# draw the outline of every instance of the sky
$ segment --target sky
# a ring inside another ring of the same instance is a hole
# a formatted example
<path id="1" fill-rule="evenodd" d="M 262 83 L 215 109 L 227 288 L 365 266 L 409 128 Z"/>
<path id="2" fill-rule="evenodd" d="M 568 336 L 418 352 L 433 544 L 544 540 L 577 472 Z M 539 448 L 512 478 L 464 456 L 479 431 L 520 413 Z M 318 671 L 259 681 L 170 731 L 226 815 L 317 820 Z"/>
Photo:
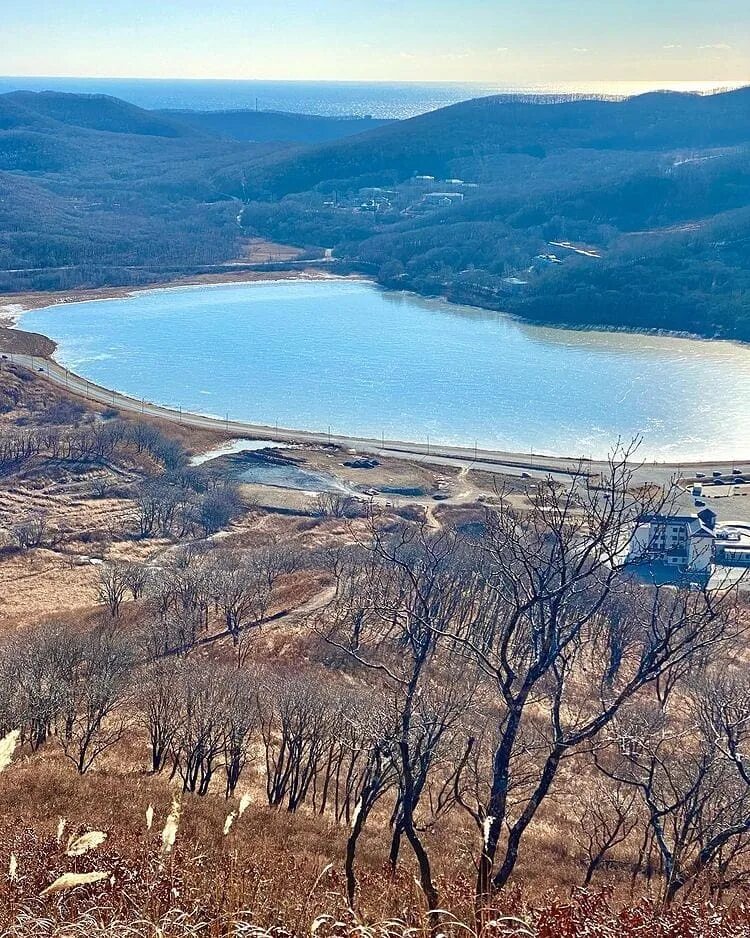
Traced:
<path id="1" fill-rule="evenodd" d="M 0 69 L 8 76 L 71 76 L 116 77 L 509 82 L 698 81 L 750 80 L 750 0 L 419 0 L 101 0 L 1 0 Z"/>

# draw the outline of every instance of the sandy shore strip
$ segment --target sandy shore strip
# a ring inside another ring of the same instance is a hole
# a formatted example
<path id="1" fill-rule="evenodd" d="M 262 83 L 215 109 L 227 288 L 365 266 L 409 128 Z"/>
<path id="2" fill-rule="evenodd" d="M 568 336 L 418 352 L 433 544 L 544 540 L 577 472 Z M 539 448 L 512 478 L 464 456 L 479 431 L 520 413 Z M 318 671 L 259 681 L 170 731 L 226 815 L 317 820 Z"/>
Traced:
<path id="1" fill-rule="evenodd" d="M 145 292 L 153 292 L 192 286 L 230 285 L 257 282 L 271 282 L 289 280 L 311 281 L 322 280 L 359 280 L 368 279 L 358 274 L 342 275 L 311 266 L 312 267 L 293 270 L 265 271 L 231 271 L 214 274 L 204 274 L 140 285 L 116 286 L 54 291 L 32 291 L 0 295 L 0 327 L 8 328 L 16 326 L 23 313 L 30 310 L 68 304 L 130 297 Z"/>

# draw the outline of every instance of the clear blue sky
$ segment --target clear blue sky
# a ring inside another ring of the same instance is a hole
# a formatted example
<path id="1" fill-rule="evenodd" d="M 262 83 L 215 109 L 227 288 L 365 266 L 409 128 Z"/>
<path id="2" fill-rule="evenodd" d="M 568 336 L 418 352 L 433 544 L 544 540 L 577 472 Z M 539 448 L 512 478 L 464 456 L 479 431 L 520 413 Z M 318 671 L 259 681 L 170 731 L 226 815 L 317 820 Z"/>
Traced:
<path id="1" fill-rule="evenodd" d="M 7 75 L 224 78 L 499 81 L 528 82 L 619 80 L 710 81 L 750 79 L 750 0 L 455 0 L 206 0 L 2 0 L 0 71 Z"/>

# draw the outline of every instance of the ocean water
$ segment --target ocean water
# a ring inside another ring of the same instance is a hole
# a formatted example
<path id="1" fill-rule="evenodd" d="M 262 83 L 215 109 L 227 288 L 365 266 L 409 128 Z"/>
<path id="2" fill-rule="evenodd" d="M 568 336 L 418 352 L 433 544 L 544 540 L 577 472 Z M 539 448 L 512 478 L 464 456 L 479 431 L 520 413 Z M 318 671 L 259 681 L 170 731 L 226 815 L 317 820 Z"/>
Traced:
<path id="1" fill-rule="evenodd" d="M 114 79 L 34 77 L 0 77 L 0 93 L 21 89 L 34 91 L 51 90 L 79 93 L 101 93 L 111 95 L 148 109 L 172 108 L 204 110 L 246 109 L 275 110 L 331 116 L 368 115 L 380 118 L 406 118 L 475 97 L 504 93 L 534 94 L 551 93 L 626 96 L 660 89 L 706 92 L 739 86 L 737 82 L 603 82 L 543 84 L 473 83 L 432 82 L 428 83 L 231 80 Z"/>
<path id="2" fill-rule="evenodd" d="M 618 437 L 643 436 L 642 457 L 675 461 L 725 459 L 750 455 L 750 346 L 662 336 L 542 328 L 523 324 L 506 315 L 383 290 L 365 281 L 294 281 L 174 288 L 139 293 L 127 298 L 65 305 L 24 313 L 21 327 L 49 335 L 59 343 L 57 360 L 89 379 L 139 398 L 188 410 L 273 426 L 418 442 L 431 442 L 527 452 L 604 457 Z"/>

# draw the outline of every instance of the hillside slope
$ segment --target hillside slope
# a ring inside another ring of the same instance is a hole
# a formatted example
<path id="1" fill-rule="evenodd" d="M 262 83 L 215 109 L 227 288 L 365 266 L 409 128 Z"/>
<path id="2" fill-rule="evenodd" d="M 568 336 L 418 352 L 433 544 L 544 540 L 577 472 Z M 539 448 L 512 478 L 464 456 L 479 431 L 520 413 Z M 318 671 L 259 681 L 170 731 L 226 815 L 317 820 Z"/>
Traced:
<path id="1" fill-rule="evenodd" d="M 623 101 L 524 99 L 513 95 L 479 98 L 388 125 L 351 140 L 338 141 L 291 157 L 280 155 L 258 169 L 257 183 L 275 197 L 303 190 L 327 180 L 341 180 L 379 173 L 392 183 L 420 173 L 449 177 L 459 162 L 472 169 L 477 182 L 497 178 L 492 159 L 500 154 L 518 154 L 540 159 L 552 152 L 583 148 L 597 152 L 651 152 L 735 146 L 750 141 L 750 87 L 719 95 L 707 96 L 672 93 L 648 94 Z"/>
<path id="2" fill-rule="evenodd" d="M 213 178 L 228 172 L 239 172 L 249 160 L 268 151 L 269 146 L 215 139 L 183 124 L 104 95 L 13 92 L 0 98 L 0 291 L 138 281 L 152 276 L 127 269 L 222 262 L 234 254 L 242 234 L 236 223 L 236 198 L 217 187 Z"/>
<path id="3" fill-rule="evenodd" d="M 84 95 L 49 91 L 41 92 L 17 91 L 0 96 L 0 114 L 6 108 L 22 112 L 35 123 L 50 126 L 45 119 L 76 127 L 108 132 L 171 137 L 187 136 L 190 131 L 179 123 L 116 98 L 100 94 Z"/>
<path id="4" fill-rule="evenodd" d="M 207 111 L 165 110 L 158 113 L 171 120 L 203 133 L 230 139 L 258 142 L 279 142 L 313 144 L 336 140 L 369 131 L 393 122 L 366 117 L 341 118 L 281 112 L 241 110 Z"/>
<path id="5" fill-rule="evenodd" d="M 256 161 L 245 175 L 255 195 L 242 216 L 246 231 L 303 245 L 333 247 L 336 255 L 376 275 L 384 283 L 512 311 L 536 320 L 557 323 L 655 328 L 750 339 L 748 248 L 750 241 L 750 88 L 719 95 L 650 94 L 620 102 L 585 100 L 556 102 L 502 97 L 470 101 L 349 139 Z M 237 184 L 226 178 L 222 185 L 230 191 Z"/>

